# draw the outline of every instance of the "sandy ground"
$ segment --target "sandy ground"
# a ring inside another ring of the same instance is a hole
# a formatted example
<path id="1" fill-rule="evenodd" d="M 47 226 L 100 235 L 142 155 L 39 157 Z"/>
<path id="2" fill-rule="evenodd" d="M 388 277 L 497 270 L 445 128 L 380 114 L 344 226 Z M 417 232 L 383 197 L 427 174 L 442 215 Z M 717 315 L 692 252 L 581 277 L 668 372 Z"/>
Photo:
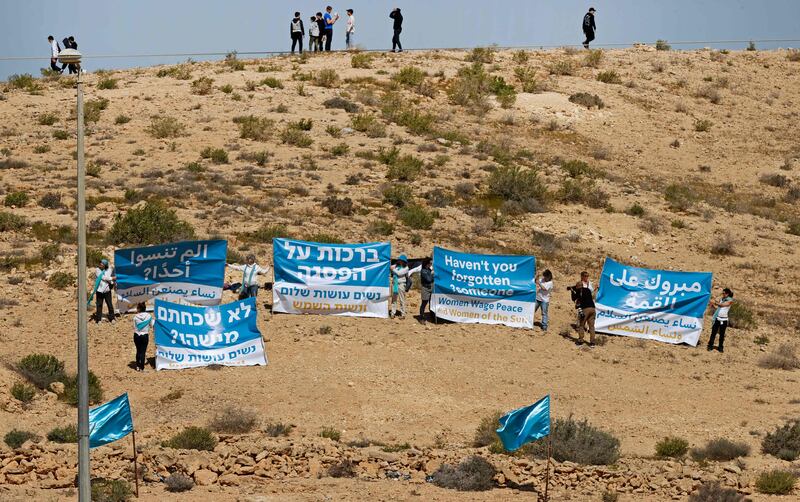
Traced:
<path id="1" fill-rule="evenodd" d="M 100 198 L 88 217 L 110 226 L 115 215 L 131 206 L 123 197 L 126 187 L 160 193 L 203 236 L 226 236 L 235 250 L 256 252 L 262 262 L 271 263 L 270 244 L 248 243 L 236 234 L 278 221 L 302 238 L 323 231 L 349 241 L 373 241 L 367 225 L 378 218 L 394 221 L 393 254 L 425 255 L 434 244 L 470 251 L 540 250 L 530 242 L 534 229 L 567 238 L 554 255 L 540 256 L 540 268 L 551 267 L 556 279 L 549 332 L 450 324 L 420 326 L 415 320 L 375 320 L 269 314 L 268 305 L 258 312 L 270 363 L 266 368 L 203 369 L 137 374 L 127 366 L 133 359 L 130 319 L 90 326 L 90 363 L 109 397 L 128 391 L 142 443 L 158 442 L 185 425 L 202 425 L 226 405 L 256 410 L 264 421 L 291 421 L 297 435 L 316 435 L 324 425 L 341 429 L 344 441 L 365 437 L 390 443 L 469 445 L 478 422 L 493 411 L 513 409 L 551 393 L 555 417 L 583 417 L 620 437 L 624 456 L 652 456 L 656 441 L 669 434 L 684 437 L 696 446 L 718 436 L 748 442 L 755 452 L 746 461 L 755 468 L 776 463 L 760 454 L 760 435 L 800 413 L 798 372 L 762 369 L 756 364 L 761 356 L 783 342 L 797 343 L 799 237 L 786 233 L 787 219 L 798 218 L 797 203 L 783 201 L 788 188 L 760 183 L 761 175 L 780 173 L 796 186 L 800 146 L 794 131 L 800 109 L 800 64 L 787 61 L 785 52 L 713 54 L 708 51 L 661 53 L 633 49 L 607 52 L 599 69 L 580 66 L 573 76 L 546 76 L 551 61 L 569 58 L 580 64 L 584 57 L 559 51 L 531 53 L 529 64 L 550 87 L 542 94 L 520 94 L 512 110 L 495 109 L 479 119 L 448 103 L 442 80 L 431 76 L 438 92 L 431 98 L 403 90 L 404 97 L 471 137 L 532 152 L 554 193 L 564 176 L 553 159 L 583 159 L 608 174 L 597 183 L 608 195 L 615 212 L 554 202 L 546 213 L 511 217 L 501 229 L 492 228 L 488 216 L 471 216 L 468 202 L 441 208 L 432 232 L 407 229 L 379 198 L 386 167 L 357 158 L 354 154 L 394 145 L 429 162 L 442 153 L 450 159 L 412 184 L 420 202 L 430 189 L 452 190 L 456 183 L 471 182 L 483 190 L 491 156 L 440 145 L 438 152 L 417 152 L 417 145 L 437 143 L 390 123 L 389 137 L 372 139 L 358 132 L 335 139 L 324 132 L 327 126 L 349 127 L 349 113 L 324 108 L 321 101 L 340 94 L 354 100 L 359 83 L 347 82 L 331 90 L 306 81 L 300 97 L 291 75 L 334 67 L 343 79 L 376 78 L 375 95 L 396 69 L 412 64 L 450 79 L 464 63 L 464 53 L 444 52 L 376 57 L 372 69 L 352 69 L 347 55 L 248 62 L 245 71 L 230 71 L 222 64 L 195 64 L 192 78 L 213 77 L 214 91 L 205 96 L 190 94 L 191 81 L 156 77 L 157 67 L 113 73 L 120 88 L 99 91 L 97 75 L 88 74 L 87 98 L 106 97 L 110 102 L 87 142 L 88 159 L 104 163 L 99 178 L 89 178 L 90 195 Z M 596 282 L 605 255 L 646 267 L 714 271 L 716 288 L 729 284 L 756 313 L 758 328 L 730 331 L 725 355 L 698 349 L 613 337 L 596 349 L 579 348 L 559 332 L 569 332 L 573 314 L 565 287 L 587 268 Z M 0 143 L 29 168 L 0 170 L 4 193 L 25 189 L 34 200 L 24 207 L 3 209 L 36 221 L 70 225 L 75 213 L 41 208 L 34 201 L 47 192 L 57 190 L 71 206 L 74 181 L 73 140 L 53 141 L 51 130 L 72 127 L 68 114 L 75 94 L 53 82 L 38 95 L 7 89 L 0 104 Z M 75 247 L 64 245 L 62 262 L 2 273 L 25 281 L 5 288 L 0 297 L 19 302 L 0 309 L 0 395 L 9 401 L 9 387 L 20 378 L 9 366 L 30 352 L 53 353 L 75 368 L 74 292 L 49 289 L 42 273 L 71 269 Z M 268 485 L 250 494 L 208 493 L 213 500 L 501 500 L 523 498 L 508 491 L 474 495 L 453 494 L 431 487 L 321 479 Z M 240 139 L 232 117 L 248 114 L 269 117 L 281 125 L 302 118 L 314 119 L 311 149 L 282 145 L 277 136 L 264 143 Z M 40 434 L 74 419 L 75 409 L 39 397 L 24 410 L 0 411 L 0 432 L 22 427 Z M 230 164 L 211 165 L 200 179 L 182 169 L 206 146 L 223 147 L 230 153 Z M 670 182 L 693 187 L 703 196 L 686 212 L 670 211 L 662 193 Z M 145 132 L 152 115 L 171 115 L 187 126 L 186 134 L 176 139 L 156 140 Z M 34 254 L 44 244 L 25 231 L 0 233 L 0 252 Z M 333 217 L 319 204 L 332 189 L 353 199 L 359 211 L 350 218 Z M 657 236 L 640 229 L 641 219 L 623 213 L 636 201 L 665 226 Z M 566 100 L 580 90 L 600 95 L 607 107 L 589 110 Z M 709 248 L 727 233 L 737 242 L 735 257 L 710 255 Z M 512 52 L 499 52 L 495 72 L 514 84 Z M 239 153 L 266 150 L 274 155 L 263 168 L 237 158 Z M 715 81 L 723 99 L 717 105 L 694 94 Z M 282 79 L 285 89 L 245 88 L 267 76 Z M 614 69 L 628 86 L 597 82 L 597 72 Z M 59 116 L 55 126 L 38 125 L 36 118 L 47 111 Z M 334 158 L 324 152 L 345 141 L 350 153 Z M 694 124 L 703 118 L 713 121 L 711 132 L 696 132 Z M 256 176 L 258 188 L 239 184 L 245 172 Z M 183 396 L 165 405 L 160 398 L 178 389 Z M 315 155 L 316 170 L 303 168 L 307 153 Z M 362 174 L 359 185 L 344 185 L 347 175 Z M 718 207 L 721 197 L 735 201 L 733 211 Z M 230 83 L 242 101 L 218 89 Z M 770 338 L 765 349 L 754 343 L 756 335 Z M 121 113 L 133 119 L 120 126 L 113 121 Z M 419 296 L 414 291 L 409 310 L 417 311 Z M 48 500 L 46 492 L 18 496 Z M 50 145 L 50 152 L 33 153 L 39 145 Z M 270 293 L 262 290 L 260 300 L 268 304 Z M 685 228 L 670 226 L 680 218 Z"/>

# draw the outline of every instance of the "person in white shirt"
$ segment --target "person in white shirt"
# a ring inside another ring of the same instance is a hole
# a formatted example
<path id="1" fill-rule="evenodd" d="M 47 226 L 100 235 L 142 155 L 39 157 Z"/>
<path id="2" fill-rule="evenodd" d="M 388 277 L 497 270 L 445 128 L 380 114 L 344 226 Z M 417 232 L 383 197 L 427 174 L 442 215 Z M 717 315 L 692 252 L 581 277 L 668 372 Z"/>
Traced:
<path id="1" fill-rule="evenodd" d="M 409 269 L 408 264 L 408 258 L 404 255 L 400 255 L 394 264 L 390 266 L 391 273 L 394 281 L 396 296 L 393 293 L 390 317 L 397 317 L 397 303 L 399 303 L 400 313 L 399 318 L 405 318 L 406 312 L 406 295 L 412 284 L 412 275 L 420 272 L 422 268 L 421 264 L 413 269 Z"/>
<path id="2" fill-rule="evenodd" d="M 134 330 L 134 334 L 133 338 L 136 349 L 136 371 L 144 371 L 146 360 L 146 352 L 149 340 L 149 334 L 150 328 L 154 323 L 154 318 L 150 313 L 146 312 L 146 306 L 144 302 L 137 305 L 137 314 L 133 317 Z"/>
<path id="3" fill-rule="evenodd" d="M 95 321 L 99 324 L 102 319 L 103 302 L 105 302 L 108 311 L 107 316 L 110 323 L 115 322 L 115 313 L 112 302 L 112 290 L 116 279 L 112 267 L 109 266 L 108 260 L 102 259 L 99 266 L 95 270 L 96 286 L 96 310 Z"/>
<path id="4" fill-rule="evenodd" d="M 255 256 L 251 254 L 247 256 L 247 264 L 243 265 L 233 264 L 235 265 L 225 265 L 229 268 L 243 272 L 242 285 L 239 300 L 257 296 L 259 288 L 258 275 L 267 275 L 269 271 L 269 266 L 261 267 L 256 263 Z"/>
<path id="5" fill-rule="evenodd" d="M 321 42 L 320 29 L 316 16 L 311 16 L 310 20 L 309 29 L 309 50 L 316 52 L 319 52 L 322 48 Z"/>
<path id="6" fill-rule="evenodd" d="M 347 9 L 347 13 L 346 36 L 346 49 L 355 49 L 355 24 L 354 13 L 353 9 Z"/>
<path id="7" fill-rule="evenodd" d="M 724 353 L 724 342 L 726 330 L 729 323 L 729 312 L 733 302 L 733 298 L 734 294 L 732 290 L 728 288 L 724 288 L 722 297 L 718 300 L 712 300 L 711 304 L 717 308 L 713 316 L 713 322 L 712 329 L 707 348 L 708 352 L 713 350 L 716 337 L 719 333 L 719 344 L 717 349 L 720 353 Z"/>
<path id="8" fill-rule="evenodd" d="M 553 277 L 550 270 L 545 270 L 542 275 L 536 279 L 536 286 L 537 286 L 534 316 L 537 310 L 542 309 L 542 317 L 541 326 L 543 331 L 546 332 L 548 328 L 549 316 L 548 314 L 551 295 L 554 287 Z"/>
<path id="9" fill-rule="evenodd" d="M 61 50 L 58 43 L 51 34 L 48 38 L 51 48 L 51 53 L 50 64 L 51 70 L 56 71 L 54 72 L 62 73 L 62 69 L 58 67 L 57 63 L 59 55 Z"/>

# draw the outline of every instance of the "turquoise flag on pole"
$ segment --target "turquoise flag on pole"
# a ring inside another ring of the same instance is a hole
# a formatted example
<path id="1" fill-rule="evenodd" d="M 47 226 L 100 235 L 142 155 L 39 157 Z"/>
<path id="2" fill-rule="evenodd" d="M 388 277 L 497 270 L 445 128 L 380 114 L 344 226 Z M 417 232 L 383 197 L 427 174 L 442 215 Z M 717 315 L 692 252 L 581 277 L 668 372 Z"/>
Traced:
<path id="1" fill-rule="evenodd" d="M 499 419 L 500 427 L 496 431 L 507 451 L 515 451 L 527 443 L 541 438 L 550 434 L 550 396 L 547 395 L 536 403 L 510 412 Z"/>
<path id="2" fill-rule="evenodd" d="M 133 424 L 127 392 L 111 401 L 95 408 L 89 411 L 89 434 L 90 448 L 101 446 L 116 441 L 124 437 L 133 431 Z"/>

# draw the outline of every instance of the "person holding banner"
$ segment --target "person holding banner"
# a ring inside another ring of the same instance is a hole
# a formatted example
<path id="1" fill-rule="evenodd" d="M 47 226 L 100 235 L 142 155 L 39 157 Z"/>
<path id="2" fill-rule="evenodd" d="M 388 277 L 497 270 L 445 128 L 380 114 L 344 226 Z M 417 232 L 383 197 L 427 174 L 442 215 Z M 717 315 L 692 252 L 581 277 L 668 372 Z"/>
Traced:
<path id="1" fill-rule="evenodd" d="M 102 320 L 103 303 L 105 302 L 108 312 L 108 322 L 115 323 L 115 313 L 112 302 L 112 290 L 116 279 L 112 268 L 107 259 L 102 259 L 99 265 L 95 270 L 95 278 L 94 293 L 96 297 L 96 310 L 95 321 L 98 325 Z"/>
<path id="2" fill-rule="evenodd" d="M 580 346 L 584 343 L 584 336 L 586 329 L 590 334 L 590 347 L 595 347 L 595 323 L 596 313 L 595 304 L 593 298 L 593 286 L 589 279 L 588 272 L 582 272 L 580 281 L 573 287 L 568 288 L 571 292 L 571 297 L 574 302 L 577 311 L 578 331 L 578 339 L 575 343 Z"/>
<path id="3" fill-rule="evenodd" d="M 136 371 L 143 372 L 145 368 L 146 356 L 146 352 L 149 340 L 149 335 L 150 327 L 154 325 L 154 319 L 152 315 L 146 311 L 146 304 L 142 302 L 137 305 L 137 314 L 133 317 L 134 331 L 134 344 L 136 348 L 136 355 L 135 359 L 136 365 Z"/>
<path id="4" fill-rule="evenodd" d="M 541 323 L 542 331 L 547 332 L 549 320 L 549 315 L 548 315 L 551 293 L 554 287 L 552 272 L 548 269 L 543 272 L 542 276 L 538 277 L 536 282 L 537 286 L 536 297 L 536 301 L 534 309 L 534 313 L 541 308 L 542 312 L 542 319 Z"/>
<path id="5" fill-rule="evenodd" d="M 426 324 L 425 311 L 430 303 L 432 292 L 434 276 L 432 260 L 430 257 L 426 257 L 423 261 L 420 270 L 420 281 L 421 301 L 419 313 L 420 324 Z"/>
<path id="6" fill-rule="evenodd" d="M 712 300 L 712 304 L 717 308 L 713 316 L 713 322 L 712 329 L 707 348 L 708 352 L 714 350 L 714 345 L 717 334 L 719 333 L 719 344 L 717 349 L 720 353 L 724 353 L 724 341 L 729 319 L 728 320 L 729 311 L 733 303 L 733 299 L 734 293 L 728 288 L 723 288 L 723 295 L 720 300 Z"/>
<path id="7" fill-rule="evenodd" d="M 243 272 L 242 284 L 239 299 L 241 300 L 252 297 L 256 298 L 259 290 L 258 275 L 267 275 L 269 271 L 269 267 L 262 267 L 256 263 L 255 255 L 251 254 L 247 256 L 247 264 L 243 265 L 236 264 L 232 265 L 226 264 L 229 268 Z"/>
<path id="8" fill-rule="evenodd" d="M 400 314 L 400 318 L 405 318 L 406 312 L 406 295 L 412 284 L 411 275 L 421 272 L 422 264 L 413 269 L 409 269 L 408 264 L 408 258 L 404 255 L 400 255 L 394 264 L 393 263 L 390 267 L 396 289 L 393 289 L 393 294 L 392 301 L 390 317 L 393 318 L 397 315 L 397 305 L 399 302 Z"/>

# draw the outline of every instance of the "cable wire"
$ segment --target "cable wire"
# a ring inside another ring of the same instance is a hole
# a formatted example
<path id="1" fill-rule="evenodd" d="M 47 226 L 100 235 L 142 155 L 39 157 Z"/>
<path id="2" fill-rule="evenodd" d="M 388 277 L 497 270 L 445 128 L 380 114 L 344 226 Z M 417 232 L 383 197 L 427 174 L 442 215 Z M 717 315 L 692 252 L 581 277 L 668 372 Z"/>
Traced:
<path id="1" fill-rule="evenodd" d="M 130 54 L 108 54 L 82 55 L 82 60 L 93 59 L 124 59 L 194 57 L 223 57 L 234 52 L 238 56 L 257 56 L 261 55 L 274 56 L 291 54 L 291 51 L 226 51 L 224 52 L 196 52 L 174 53 Z M 759 40 L 727 40 L 705 41 L 672 41 L 668 42 L 670 46 L 681 45 L 710 45 L 756 43 L 793 43 L 800 42 L 800 39 L 763 39 Z M 580 47 L 579 44 L 569 45 L 571 44 L 549 45 L 537 45 L 501 46 L 494 45 L 488 46 L 498 49 L 549 49 L 567 47 Z M 445 51 L 461 51 L 474 49 L 474 47 L 433 47 L 425 48 L 404 49 L 404 52 Z M 632 47 L 638 45 L 656 46 L 656 43 L 627 42 L 621 43 L 591 44 L 595 47 Z M 25 61 L 50 59 L 44 56 L 0 56 L 0 61 Z M 388 52 L 388 49 L 361 49 L 357 52 Z M 330 52 L 351 52 L 347 50 L 338 50 Z"/>

